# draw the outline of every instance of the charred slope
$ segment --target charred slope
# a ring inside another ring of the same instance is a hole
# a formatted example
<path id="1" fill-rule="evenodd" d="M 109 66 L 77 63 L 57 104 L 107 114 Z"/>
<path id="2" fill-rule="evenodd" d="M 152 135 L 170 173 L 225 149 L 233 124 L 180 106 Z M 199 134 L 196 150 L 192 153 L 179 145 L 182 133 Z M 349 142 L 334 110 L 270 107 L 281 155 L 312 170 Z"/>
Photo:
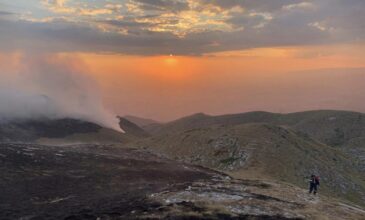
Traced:
<path id="1" fill-rule="evenodd" d="M 94 123 L 73 119 L 68 118 L 66 119 L 62 119 L 52 120 L 48 119 L 30 120 L 17 120 L 2 122 L 0 124 L 0 142 L 31 142 L 35 141 L 40 138 L 63 138 L 74 134 L 95 133 L 101 130 L 102 127 Z"/>
<path id="2" fill-rule="evenodd" d="M 120 127 L 126 132 L 123 133 L 107 128 L 91 122 L 68 118 L 62 119 L 45 119 L 23 120 L 4 121 L 0 123 L 0 142 L 13 142 L 36 143 L 54 144 L 91 143 L 126 143 L 132 140 L 147 137 L 150 135 L 133 123 L 123 118 L 120 118 Z"/>
<path id="3" fill-rule="evenodd" d="M 0 168 L 2 177 L 0 181 L 0 219 L 95 219 L 99 216 L 117 217 L 129 214 L 134 210 L 143 211 L 155 206 L 155 203 L 146 201 L 146 194 L 163 191 L 171 185 L 176 184 L 175 189 L 182 188 L 186 182 L 206 179 L 216 173 L 203 169 L 190 167 L 165 159 L 159 158 L 149 153 L 136 150 L 116 148 L 99 145 L 82 145 L 62 147 L 57 147 L 23 144 L 0 144 Z"/>
<path id="4" fill-rule="evenodd" d="M 321 191 L 331 195 L 342 197 L 360 204 L 365 204 L 365 181 L 360 172 L 353 168 L 354 163 L 349 157 L 340 151 L 312 139 L 307 136 L 286 128 L 269 124 L 254 123 L 234 126 L 218 126 L 207 128 L 193 129 L 182 132 L 171 133 L 155 136 L 137 144 L 141 147 L 146 147 L 167 155 L 171 158 L 220 170 L 238 175 L 248 173 L 295 184 L 302 187 L 307 187 L 307 178 L 312 172 L 320 175 L 323 181 Z"/>

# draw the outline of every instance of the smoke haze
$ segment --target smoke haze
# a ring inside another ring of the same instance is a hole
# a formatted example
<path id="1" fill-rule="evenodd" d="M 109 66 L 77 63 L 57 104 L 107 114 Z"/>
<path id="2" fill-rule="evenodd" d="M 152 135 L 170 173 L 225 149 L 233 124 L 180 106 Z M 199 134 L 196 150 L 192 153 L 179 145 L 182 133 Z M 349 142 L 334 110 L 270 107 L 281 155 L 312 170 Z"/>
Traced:
<path id="1" fill-rule="evenodd" d="M 13 65 L 12 68 L 2 68 L 0 83 L 0 120 L 50 118 L 51 119 L 72 118 L 90 121 L 116 130 L 120 130 L 116 116 L 105 109 L 99 93 L 97 84 L 89 75 L 85 74 L 85 68 L 79 60 L 71 60 L 61 56 L 51 55 L 53 56 L 42 55 L 32 56 L 28 55 L 20 55 L 16 63 L 1 65 Z"/>

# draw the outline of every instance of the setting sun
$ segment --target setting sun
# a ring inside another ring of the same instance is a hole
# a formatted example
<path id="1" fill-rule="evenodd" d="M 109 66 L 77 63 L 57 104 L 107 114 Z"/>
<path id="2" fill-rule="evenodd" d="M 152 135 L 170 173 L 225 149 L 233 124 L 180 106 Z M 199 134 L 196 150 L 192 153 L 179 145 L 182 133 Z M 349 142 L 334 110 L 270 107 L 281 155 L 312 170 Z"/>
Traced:
<path id="1" fill-rule="evenodd" d="M 166 64 L 171 67 L 176 66 L 178 63 L 178 61 L 176 57 L 174 57 L 171 53 L 169 56 L 164 58 L 164 60 L 165 64 Z"/>

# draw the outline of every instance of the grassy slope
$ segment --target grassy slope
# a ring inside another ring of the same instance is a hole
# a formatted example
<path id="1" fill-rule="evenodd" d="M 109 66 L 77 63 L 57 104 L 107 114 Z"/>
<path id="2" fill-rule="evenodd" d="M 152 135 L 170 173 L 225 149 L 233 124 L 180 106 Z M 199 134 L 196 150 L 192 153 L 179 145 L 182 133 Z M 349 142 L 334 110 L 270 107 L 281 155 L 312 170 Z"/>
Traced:
<path id="1" fill-rule="evenodd" d="M 200 113 L 190 116 L 162 125 L 158 125 L 147 127 L 150 133 L 159 135 L 185 131 L 191 129 L 204 128 L 208 128 L 212 126 L 237 125 L 251 123 L 266 123 L 285 126 L 309 136 L 325 144 L 339 149 L 356 161 L 355 166 L 359 170 L 365 172 L 365 160 L 364 156 L 365 148 L 365 114 L 361 113 L 345 111 L 320 110 L 318 111 L 310 111 L 286 114 L 280 114 L 265 112 L 254 112 L 216 116 L 211 116 Z"/>
<path id="2" fill-rule="evenodd" d="M 209 128 L 195 129 L 169 134 L 162 134 L 136 144 L 140 146 L 151 148 L 161 153 L 167 154 L 169 157 L 225 171 L 233 174 L 237 176 L 243 176 L 247 174 L 253 174 L 291 183 L 298 185 L 302 187 L 307 187 L 306 179 L 312 172 L 317 173 L 321 176 L 323 184 L 322 183 L 321 191 L 333 196 L 339 196 L 360 204 L 364 205 L 363 195 L 358 192 L 365 193 L 365 181 L 361 176 L 361 174 L 352 168 L 351 160 L 344 154 L 340 151 L 297 133 L 291 130 L 278 126 L 266 124 L 259 124 L 255 123 L 235 126 L 215 126 Z"/>

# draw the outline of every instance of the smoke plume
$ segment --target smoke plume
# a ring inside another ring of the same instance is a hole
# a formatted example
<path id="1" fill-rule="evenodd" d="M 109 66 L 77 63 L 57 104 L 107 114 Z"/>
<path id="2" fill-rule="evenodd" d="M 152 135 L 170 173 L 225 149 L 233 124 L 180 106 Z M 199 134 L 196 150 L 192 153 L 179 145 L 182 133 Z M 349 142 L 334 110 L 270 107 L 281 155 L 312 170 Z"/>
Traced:
<path id="1" fill-rule="evenodd" d="M 30 56 L 29 54 L 21 56 L 12 68 L 0 68 L 3 69 L 9 69 L 4 72 L 0 72 L 0 120 L 25 119 L 47 118 L 51 119 L 72 118 L 84 120 L 96 123 L 100 125 L 120 131 L 117 118 L 110 112 L 105 109 L 99 92 L 97 83 L 86 73 L 87 69 L 80 60 L 68 59 L 67 56 L 54 55 L 48 56 L 44 55 Z"/>

